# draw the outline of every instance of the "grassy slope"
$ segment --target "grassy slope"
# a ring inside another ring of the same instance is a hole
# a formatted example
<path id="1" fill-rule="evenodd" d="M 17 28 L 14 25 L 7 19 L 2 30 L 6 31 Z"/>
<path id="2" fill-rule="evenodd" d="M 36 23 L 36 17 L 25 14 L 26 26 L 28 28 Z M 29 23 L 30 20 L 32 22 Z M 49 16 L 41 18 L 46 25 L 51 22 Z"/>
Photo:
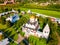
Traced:
<path id="1" fill-rule="evenodd" d="M 8 27 L 5 25 L 0 24 L 0 29 L 6 29 Z"/>
<path id="2" fill-rule="evenodd" d="M 35 9 L 30 9 L 31 11 L 43 14 L 55 17 L 60 18 L 60 12 L 54 11 L 45 10 Z M 26 10 L 27 12 L 28 8 L 19 8 L 22 10 Z"/>

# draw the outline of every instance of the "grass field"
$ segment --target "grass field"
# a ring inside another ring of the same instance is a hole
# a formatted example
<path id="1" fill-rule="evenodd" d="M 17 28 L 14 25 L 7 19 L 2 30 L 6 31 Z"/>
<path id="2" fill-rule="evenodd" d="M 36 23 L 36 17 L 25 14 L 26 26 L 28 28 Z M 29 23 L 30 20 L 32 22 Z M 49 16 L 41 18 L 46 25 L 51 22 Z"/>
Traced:
<path id="1" fill-rule="evenodd" d="M 30 9 L 32 11 L 35 12 L 42 14 L 49 15 L 47 16 L 52 16 L 58 18 L 60 18 L 60 12 L 47 10 L 35 9 Z M 29 9 L 28 8 L 19 8 L 22 10 L 28 11 Z"/>
<path id="2" fill-rule="evenodd" d="M 5 25 L 0 24 L 0 29 L 6 29 L 8 27 Z"/>

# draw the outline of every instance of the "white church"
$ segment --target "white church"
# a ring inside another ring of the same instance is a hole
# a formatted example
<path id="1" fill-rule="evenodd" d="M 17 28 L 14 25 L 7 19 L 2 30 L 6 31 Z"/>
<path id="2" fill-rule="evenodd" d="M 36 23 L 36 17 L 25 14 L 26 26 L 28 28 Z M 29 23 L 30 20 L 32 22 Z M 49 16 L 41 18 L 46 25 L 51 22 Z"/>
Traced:
<path id="1" fill-rule="evenodd" d="M 31 16 L 29 21 L 25 24 L 23 25 L 22 30 L 24 33 L 25 31 L 25 36 L 28 37 L 31 35 L 33 35 L 39 37 L 45 38 L 48 39 L 50 32 L 49 25 L 47 23 L 43 30 L 43 32 L 41 32 L 39 31 L 40 27 L 38 23 L 37 18 L 33 16 Z"/>

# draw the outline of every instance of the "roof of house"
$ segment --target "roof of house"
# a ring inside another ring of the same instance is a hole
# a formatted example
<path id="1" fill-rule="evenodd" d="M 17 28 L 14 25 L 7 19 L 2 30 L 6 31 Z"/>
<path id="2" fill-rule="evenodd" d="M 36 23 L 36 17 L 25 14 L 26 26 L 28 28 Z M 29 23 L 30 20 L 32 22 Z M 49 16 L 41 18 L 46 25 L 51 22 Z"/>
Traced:
<path id="1" fill-rule="evenodd" d="M 44 31 L 50 31 L 49 25 L 47 23 L 43 30 Z"/>

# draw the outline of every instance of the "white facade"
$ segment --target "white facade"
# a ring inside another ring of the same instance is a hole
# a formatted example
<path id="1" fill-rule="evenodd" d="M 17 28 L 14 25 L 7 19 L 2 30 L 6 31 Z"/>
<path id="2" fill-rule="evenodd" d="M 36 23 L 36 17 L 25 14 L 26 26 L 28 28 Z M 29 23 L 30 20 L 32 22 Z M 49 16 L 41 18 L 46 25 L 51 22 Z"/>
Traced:
<path id="1" fill-rule="evenodd" d="M 22 30 L 23 32 L 25 32 L 25 36 L 29 37 L 30 35 L 33 35 L 38 37 L 46 38 L 47 39 L 49 37 L 50 30 L 48 24 L 46 24 L 46 26 L 44 27 L 43 32 L 40 32 L 39 29 L 40 28 L 38 22 L 36 18 L 30 18 L 30 22 L 29 23 L 27 23 L 25 25 L 23 25 Z M 35 24 L 32 24 L 32 23 L 35 23 Z M 36 23 L 35 22 L 36 22 Z"/>
<path id="2" fill-rule="evenodd" d="M 7 45 L 9 42 L 7 37 L 6 39 L 5 39 L 1 41 L 0 40 L 0 45 Z"/>
<path id="3" fill-rule="evenodd" d="M 48 38 L 49 37 L 50 29 L 48 25 L 48 23 L 43 30 L 43 37 Z"/>
<path id="4" fill-rule="evenodd" d="M 28 10 L 27 13 L 32 14 L 31 10 Z"/>
<path id="5" fill-rule="evenodd" d="M 22 31 L 25 32 L 25 36 L 29 37 L 30 35 L 34 35 L 35 36 L 44 38 L 48 39 L 50 32 L 50 30 L 48 24 L 47 24 L 43 30 L 43 32 L 41 32 L 37 30 L 38 31 L 27 29 L 29 28 L 24 28 L 23 26 Z"/>
<path id="6" fill-rule="evenodd" d="M 21 15 L 22 13 L 24 16 L 25 12 L 26 11 L 21 11 Z"/>
<path id="7" fill-rule="evenodd" d="M 13 13 L 17 13 L 19 12 L 12 9 L 12 11 L 11 11 L 0 13 L 0 16 L 3 16 L 13 12 Z"/>
<path id="8" fill-rule="evenodd" d="M 59 23 L 60 25 L 60 19 L 58 18 L 57 17 L 55 21 Z"/>
<path id="9" fill-rule="evenodd" d="M 16 13 L 18 13 L 18 11 L 15 11 L 13 8 L 11 12 Z"/>

